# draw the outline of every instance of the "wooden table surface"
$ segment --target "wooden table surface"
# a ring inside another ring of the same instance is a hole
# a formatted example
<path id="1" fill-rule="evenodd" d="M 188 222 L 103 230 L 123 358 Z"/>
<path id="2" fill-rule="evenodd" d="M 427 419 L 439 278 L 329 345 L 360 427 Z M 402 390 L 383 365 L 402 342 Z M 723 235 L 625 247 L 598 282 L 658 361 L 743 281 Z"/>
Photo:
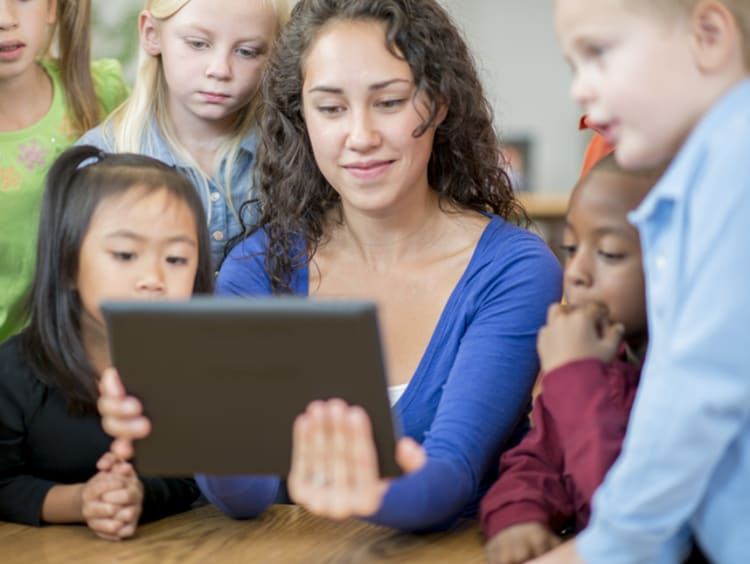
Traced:
<path id="1" fill-rule="evenodd" d="M 0 522 L 0 564 L 87 563 L 177 563 L 181 564 L 213 562 L 274 564 L 279 563 L 327 563 L 348 564 L 397 562 L 420 563 L 483 563 L 483 540 L 475 522 L 450 532 L 421 535 L 401 534 L 390 529 L 373 526 L 357 520 L 335 522 L 316 517 L 297 506 L 274 505 L 256 520 L 238 521 L 227 518 L 210 504 L 139 528 L 137 535 L 132 539 L 115 543 L 99 539 L 84 526 L 54 526 L 39 528 Z"/>

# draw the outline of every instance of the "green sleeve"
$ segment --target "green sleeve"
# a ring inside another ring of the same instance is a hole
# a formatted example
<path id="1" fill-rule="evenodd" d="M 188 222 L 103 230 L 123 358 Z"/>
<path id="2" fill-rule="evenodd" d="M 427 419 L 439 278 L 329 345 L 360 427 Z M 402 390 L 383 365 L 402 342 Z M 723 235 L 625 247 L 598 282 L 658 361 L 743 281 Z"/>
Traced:
<path id="1" fill-rule="evenodd" d="M 124 80 L 120 63 L 114 59 L 101 59 L 93 62 L 91 68 L 96 94 L 100 104 L 100 108 L 102 112 L 102 119 L 108 115 L 128 97 L 128 88 Z"/>

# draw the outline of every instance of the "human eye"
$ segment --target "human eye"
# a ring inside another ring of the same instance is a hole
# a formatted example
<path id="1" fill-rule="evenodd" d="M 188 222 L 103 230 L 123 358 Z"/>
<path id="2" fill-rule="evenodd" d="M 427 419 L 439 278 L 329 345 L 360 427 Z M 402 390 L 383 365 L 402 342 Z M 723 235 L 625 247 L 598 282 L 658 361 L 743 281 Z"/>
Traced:
<path id="1" fill-rule="evenodd" d="M 171 255 L 166 258 L 166 262 L 171 265 L 187 265 L 188 261 L 187 257 L 183 256 L 175 255 Z"/>
<path id="2" fill-rule="evenodd" d="M 573 244 L 561 244 L 559 248 L 562 254 L 566 258 L 571 258 L 575 253 L 577 249 L 577 246 Z"/>
<path id="3" fill-rule="evenodd" d="M 323 115 L 334 116 L 339 115 L 345 111 L 344 105 L 334 104 L 321 104 L 317 106 L 317 110 Z"/>
<path id="4" fill-rule="evenodd" d="M 191 48 L 197 50 L 203 50 L 209 47 L 209 43 L 205 40 L 200 38 L 190 37 L 186 37 L 185 40 L 186 44 Z"/>
<path id="5" fill-rule="evenodd" d="M 598 254 L 605 260 L 609 262 L 618 262 L 624 259 L 627 255 L 623 252 L 615 252 L 602 249 L 598 249 Z"/>
<path id="6" fill-rule="evenodd" d="M 595 59 L 599 58 L 605 54 L 607 50 L 605 46 L 601 44 L 592 42 L 585 44 L 582 48 L 582 54 L 584 58 L 591 59 Z"/>
<path id="7" fill-rule="evenodd" d="M 248 59 L 253 59 L 257 58 L 261 56 L 265 53 L 265 50 L 261 48 L 246 46 L 240 46 L 235 51 L 240 57 Z"/>
<path id="8" fill-rule="evenodd" d="M 133 260 L 136 256 L 134 252 L 120 251 L 111 251 L 110 253 L 112 257 L 115 261 L 122 262 L 128 262 Z"/>
<path id="9" fill-rule="evenodd" d="M 406 98 L 399 97 L 397 98 L 389 98 L 381 100 L 376 103 L 376 106 L 386 110 L 392 110 L 397 109 L 401 107 L 405 104 L 407 100 Z"/>

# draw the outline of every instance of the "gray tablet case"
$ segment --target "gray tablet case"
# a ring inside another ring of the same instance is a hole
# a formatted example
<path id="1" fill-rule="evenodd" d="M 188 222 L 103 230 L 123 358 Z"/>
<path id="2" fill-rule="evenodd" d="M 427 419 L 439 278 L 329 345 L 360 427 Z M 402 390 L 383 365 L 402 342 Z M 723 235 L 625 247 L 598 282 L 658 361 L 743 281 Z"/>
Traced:
<path id="1" fill-rule="evenodd" d="M 247 298 L 202 297 L 186 301 L 132 302 L 111 302 L 100 305 L 107 322 L 113 364 L 117 367 L 128 392 L 140 398 L 152 423 L 152 435 L 135 443 L 137 469 L 146 475 L 236 474 L 289 474 L 293 420 L 312 400 L 338 397 L 364 408 L 371 418 L 382 476 L 395 476 L 401 473 L 394 459 L 395 445 L 394 422 L 388 398 L 375 305 L 367 303 L 319 300 L 289 297 Z"/>

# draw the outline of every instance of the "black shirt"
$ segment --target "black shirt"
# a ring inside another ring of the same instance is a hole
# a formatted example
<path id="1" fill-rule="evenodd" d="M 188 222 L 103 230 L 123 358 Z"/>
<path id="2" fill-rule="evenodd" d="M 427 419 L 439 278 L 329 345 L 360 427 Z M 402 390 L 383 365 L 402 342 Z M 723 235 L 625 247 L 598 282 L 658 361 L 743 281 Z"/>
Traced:
<path id="1" fill-rule="evenodd" d="M 0 345 L 0 520 L 36 525 L 41 525 L 41 508 L 48 492 L 54 485 L 84 483 L 97 473 L 96 462 L 109 448 L 112 439 L 104 433 L 98 413 L 78 416 L 69 414 L 62 390 L 47 385 L 34 375 L 22 353 L 20 336 L 16 336 Z M 140 521 L 146 522 L 188 509 L 200 493 L 193 479 L 147 478 L 140 476 L 144 489 L 143 509 Z"/>

